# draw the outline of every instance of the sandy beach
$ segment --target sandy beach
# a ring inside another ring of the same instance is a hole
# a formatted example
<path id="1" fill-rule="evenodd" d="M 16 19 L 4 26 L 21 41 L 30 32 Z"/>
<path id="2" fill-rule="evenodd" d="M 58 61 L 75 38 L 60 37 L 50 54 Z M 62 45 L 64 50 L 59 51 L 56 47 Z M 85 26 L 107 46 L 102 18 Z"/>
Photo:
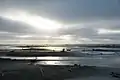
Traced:
<path id="1" fill-rule="evenodd" d="M 103 67 L 87 66 L 78 66 L 70 65 L 72 66 L 65 65 L 67 66 L 63 65 L 42 65 L 36 64 L 38 65 L 32 64 L 28 64 L 31 62 L 27 61 L 14 61 L 6 60 L 8 61 L 1 60 L 0 63 L 0 80 L 10 80 L 8 79 L 13 80 L 70 80 L 68 79 L 73 80 L 77 80 L 81 79 L 84 80 L 88 80 L 95 78 L 97 79 L 97 77 L 102 77 L 98 79 L 104 78 L 101 80 L 113 80 L 117 79 L 113 77 L 109 74 L 112 72 L 116 72 L 120 71 L 120 69 L 118 68 L 111 68 Z"/>

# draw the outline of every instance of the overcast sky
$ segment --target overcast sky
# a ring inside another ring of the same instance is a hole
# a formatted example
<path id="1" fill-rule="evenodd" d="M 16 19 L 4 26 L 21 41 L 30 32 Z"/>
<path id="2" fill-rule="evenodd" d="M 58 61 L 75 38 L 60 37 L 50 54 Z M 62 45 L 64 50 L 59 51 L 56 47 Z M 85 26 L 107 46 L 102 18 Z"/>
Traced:
<path id="1" fill-rule="evenodd" d="M 118 0 L 0 0 L 0 43 L 12 43 L 17 44 L 15 43 L 26 44 L 47 44 L 52 43 L 57 44 L 55 43 L 64 44 L 70 44 L 79 43 L 83 44 L 94 43 L 105 43 L 105 44 L 109 43 L 113 43 L 120 44 L 120 1 Z"/>

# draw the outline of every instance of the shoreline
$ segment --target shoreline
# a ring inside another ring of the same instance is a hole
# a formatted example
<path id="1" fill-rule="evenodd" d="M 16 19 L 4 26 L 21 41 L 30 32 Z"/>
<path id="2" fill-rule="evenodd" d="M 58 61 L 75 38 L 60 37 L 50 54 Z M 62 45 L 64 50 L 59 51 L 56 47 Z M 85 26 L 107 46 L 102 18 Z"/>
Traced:
<path id="1" fill-rule="evenodd" d="M 33 57 L 40 56 L 73 56 L 74 54 L 70 52 L 0 52 L 0 55 L 13 56 L 26 57 L 35 56 Z"/>

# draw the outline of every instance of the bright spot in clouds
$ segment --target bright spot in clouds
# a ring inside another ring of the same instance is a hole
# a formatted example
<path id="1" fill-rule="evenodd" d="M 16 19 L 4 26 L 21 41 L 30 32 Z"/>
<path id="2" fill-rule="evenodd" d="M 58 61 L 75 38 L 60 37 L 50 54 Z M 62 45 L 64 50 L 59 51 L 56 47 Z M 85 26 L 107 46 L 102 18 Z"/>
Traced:
<path id="1" fill-rule="evenodd" d="M 103 29 L 98 29 L 98 34 L 111 34 L 120 33 L 120 30 L 115 30 Z"/>
<path id="2" fill-rule="evenodd" d="M 17 36 L 15 37 L 24 38 L 28 38 L 33 36 L 29 35 L 20 35 L 22 36 Z"/>
<path id="3" fill-rule="evenodd" d="M 0 16 L 4 17 L 2 18 L 7 18 L 8 19 L 22 22 L 32 26 L 33 27 L 38 28 L 36 29 L 50 30 L 54 30 L 58 29 L 62 27 L 62 24 L 59 23 L 55 21 L 45 18 L 42 17 L 37 15 L 33 15 L 22 11 L 15 11 L 17 12 L 13 11 L 12 12 L 8 12 L 4 13 L 1 15 Z"/>
<path id="4" fill-rule="evenodd" d="M 60 39 L 69 40 L 71 39 L 71 36 L 69 35 L 64 35 L 59 37 Z"/>

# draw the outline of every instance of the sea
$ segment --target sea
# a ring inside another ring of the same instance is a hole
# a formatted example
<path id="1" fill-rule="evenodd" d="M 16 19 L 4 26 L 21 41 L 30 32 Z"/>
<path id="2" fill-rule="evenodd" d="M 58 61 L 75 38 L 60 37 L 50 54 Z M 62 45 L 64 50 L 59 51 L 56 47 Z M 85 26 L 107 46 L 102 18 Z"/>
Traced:
<path id="1" fill-rule="evenodd" d="M 53 57 L 54 56 L 38 57 L 20 57 L 4 56 L 0 56 L 0 58 L 9 58 L 19 60 L 24 60 L 22 59 L 27 60 L 33 59 L 42 60 L 37 62 L 34 64 L 47 65 L 71 65 L 78 64 L 82 65 L 95 66 L 110 67 L 112 67 L 119 68 L 120 66 L 120 53 L 119 51 L 115 52 L 117 51 L 92 51 L 92 49 L 96 49 L 111 50 L 120 50 L 120 48 L 101 48 L 103 47 L 98 48 L 97 46 L 97 48 L 93 47 L 95 48 L 91 47 L 93 48 L 89 47 L 80 47 L 76 46 L 68 47 L 60 47 L 62 46 L 58 47 L 59 46 L 55 47 L 33 47 L 36 48 L 41 48 L 53 50 L 58 51 L 62 51 L 62 49 L 71 49 L 70 53 L 71 52 L 76 56 L 68 57 L 63 57 L 59 56 Z M 1 49 L 6 49 L 8 50 L 11 49 L 9 50 L 14 49 L 21 49 L 20 47 L 6 46 L 1 46 Z"/>

